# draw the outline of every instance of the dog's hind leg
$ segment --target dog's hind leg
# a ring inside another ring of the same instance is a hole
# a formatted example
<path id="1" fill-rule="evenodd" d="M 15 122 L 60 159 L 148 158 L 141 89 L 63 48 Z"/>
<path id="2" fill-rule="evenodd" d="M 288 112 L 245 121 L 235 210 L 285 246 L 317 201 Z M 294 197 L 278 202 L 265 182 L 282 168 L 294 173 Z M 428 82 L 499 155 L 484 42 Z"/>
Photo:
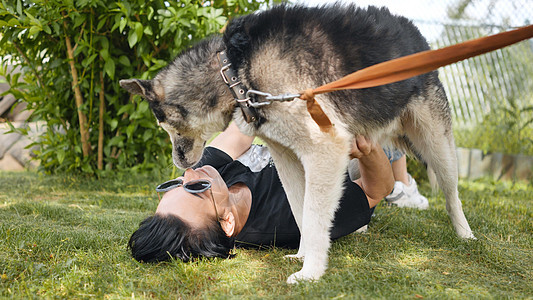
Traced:
<path id="1" fill-rule="evenodd" d="M 427 101 L 423 103 L 412 103 L 417 107 L 411 107 L 409 116 L 402 122 L 409 139 L 413 145 L 416 151 L 421 157 L 434 171 L 439 185 L 445 195 L 447 211 L 455 230 L 459 237 L 469 239 L 475 239 L 471 229 L 464 214 L 461 202 L 459 198 L 457 186 L 458 180 L 457 163 L 454 140 L 452 132 L 451 121 L 447 104 L 444 100 L 435 102 Z"/>
<path id="2" fill-rule="evenodd" d="M 302 231 L 301 229 L 303 247 L 305 254 L 303 266 L 301 270 L 288 277 L 287 283 L 296 283 L 302 280 L 317 280 L 323 275 L 327 267 L 329 245 L 330 247 L 330 230 L 338 204 L 343 192 L 343 180 L 348 164 L 348 144 L 339 140 L 332 143 L 325 142 L 313 145 L 313 151 L 306 152 L 300 157 L 305 171 L 305 194 L 303 206 Z"/>

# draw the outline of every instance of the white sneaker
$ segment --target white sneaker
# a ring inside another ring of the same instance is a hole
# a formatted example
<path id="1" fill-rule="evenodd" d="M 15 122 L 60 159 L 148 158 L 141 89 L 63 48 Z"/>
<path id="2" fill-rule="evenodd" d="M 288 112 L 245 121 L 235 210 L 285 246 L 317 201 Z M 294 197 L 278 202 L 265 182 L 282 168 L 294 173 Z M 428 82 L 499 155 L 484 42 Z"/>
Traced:
<path id="1" fill-rule="evenodd" d="M 396 181 L 393 190 L 390 195 L 386 196 L 385 199 L 390 205 L 395 205 L 399 207 L 404 207 L 415 208 L 423 210 L 428 209 L 429 205 L 427 198 L 421 195 L 418 191 L 416 181 L 408 173 L 409 179 L 409 184 L 407 187 L 402 181 Z"/>

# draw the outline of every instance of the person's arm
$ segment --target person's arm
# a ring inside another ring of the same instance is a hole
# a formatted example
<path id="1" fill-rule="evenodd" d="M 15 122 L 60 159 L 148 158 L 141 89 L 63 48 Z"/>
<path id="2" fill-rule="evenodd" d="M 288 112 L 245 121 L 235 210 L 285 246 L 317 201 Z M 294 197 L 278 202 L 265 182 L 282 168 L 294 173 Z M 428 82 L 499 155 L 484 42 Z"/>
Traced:
<path id="1" fill-rule="evenodd" d="M 248 136 L 242 133 L 234 123 L 233 121 L 226 129 L 216 137 L 213 140 L 209 145 L 227 153 L 232 159 L 236 159 L 249 149 L 254 139 L 254 136 Z"/>
<path id="2" fill-rule="evenodd" d="M 394 186 L 394 178 L 390 164 L 390 163 L 381 146 L 377 143 L 373 144 L 364 137 L 362 136 L 358 136 L 353 140 L 352 150 L 350 154 L 350 158 L 358 158 L 361 177 L 355 181 L 364 191 L 369 201 L 370 207 L 377 205 L 384 197 L 390 194 Z"/>

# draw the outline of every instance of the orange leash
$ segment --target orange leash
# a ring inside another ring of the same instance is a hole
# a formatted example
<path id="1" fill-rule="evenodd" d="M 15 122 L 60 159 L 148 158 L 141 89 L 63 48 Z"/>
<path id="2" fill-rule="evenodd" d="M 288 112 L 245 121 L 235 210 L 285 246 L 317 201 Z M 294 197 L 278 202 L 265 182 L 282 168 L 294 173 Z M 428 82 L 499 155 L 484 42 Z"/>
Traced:
<path id="1" fill-rule="evenodd" d="M 489 36 L 476 39 L 439 49 L 425 51 L 398 58 L 371 66 L 352 73 L 336 81 L 324 85 L 314 89 L 310 89 L 300 92 L 300 99 L 307 101 L 307 109 L 313 119 L 320 127 L 322 131 L 327 132 L 331 129 L 333 125 L 318 103 L 315 99 L 315 95 L 340 90 L 369 88 L 392 83 L 403 80 L 432 71 L 440 67 L 454 63 L 465 59 L 499 49 L 529 38 L 533 38 L 533 25 L 529 25 L 521 28 Z"/>

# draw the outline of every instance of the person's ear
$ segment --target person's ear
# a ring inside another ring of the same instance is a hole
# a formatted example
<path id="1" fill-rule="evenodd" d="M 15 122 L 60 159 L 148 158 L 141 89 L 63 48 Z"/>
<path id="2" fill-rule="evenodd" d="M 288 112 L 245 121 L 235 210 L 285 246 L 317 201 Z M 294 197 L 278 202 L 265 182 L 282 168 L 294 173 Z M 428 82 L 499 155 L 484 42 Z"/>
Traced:
<path id="1" fill-rule="evenodd" d="M 232 212 L 228 212 L 226 215 L 221 218 L 220 223 L 222 228 L 228 237 L 230 237 L 233 235 L 235 228 L 235 220 L 234 216 Z"/>

